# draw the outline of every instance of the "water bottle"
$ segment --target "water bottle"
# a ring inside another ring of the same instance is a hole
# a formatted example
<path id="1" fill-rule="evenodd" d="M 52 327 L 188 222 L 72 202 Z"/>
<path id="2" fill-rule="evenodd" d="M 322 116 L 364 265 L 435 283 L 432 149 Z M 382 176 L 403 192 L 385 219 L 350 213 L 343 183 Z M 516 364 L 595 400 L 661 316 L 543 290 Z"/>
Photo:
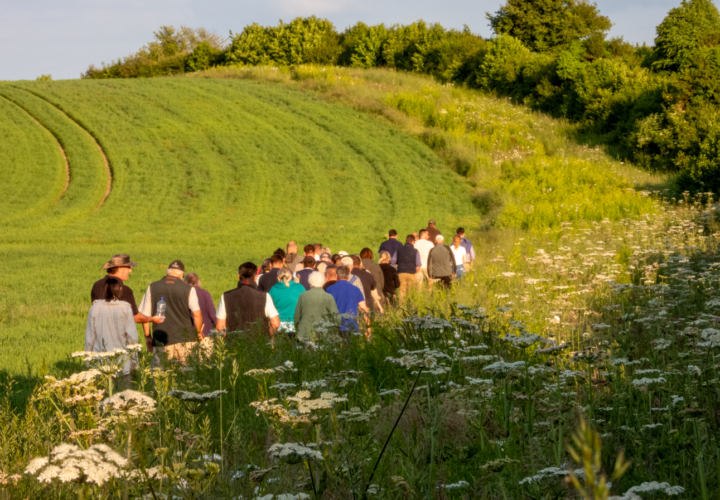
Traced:
<path id="1" fill-rule="evenodd" d="M 158 301 L 157 305 L 156 316 L 165 317 L 166 305 L 165 300 L 164 302 L 164 297 L 161 297 L 160 301 Z"/>

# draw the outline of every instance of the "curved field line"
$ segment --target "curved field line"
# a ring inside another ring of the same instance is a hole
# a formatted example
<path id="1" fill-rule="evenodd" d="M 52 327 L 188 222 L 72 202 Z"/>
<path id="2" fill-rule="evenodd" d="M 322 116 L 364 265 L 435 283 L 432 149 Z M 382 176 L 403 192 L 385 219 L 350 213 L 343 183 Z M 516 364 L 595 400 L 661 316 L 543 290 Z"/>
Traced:
<path id="1" fill-rule="evenodd" d="M 17 107 L 22 111 L 33 121 L 48 132 L 54 139 L 61 153 L 64 163 L 66 174 L 66 181 L 62 191 L 56 203 L 60 202 L 65 195 L 70 184 L 71 176 L 70 166 L 67 157 L 66 153 L 59 139 L 51 130 L 46 127 L 39 121 L 25 108 L 20 104 L 5 95 L 0 94 L 0 96 Z"/>
<path id="2" fill-rule="evenodd" d="M 23 90 L 41 99 L 53 107 L 67 118 L 84 132 L 94 143 L 98 149 L 102 157 L 108 177 L 107 187 L 104 196 L 100 203 L 95 209 L 96 210 L 100 209 L 105 203 L 112 191 L 113 177 L 113 171 L 108 158 L 105 152 L 94 135 L 89 130 L 76 120 L 69 115 L 65 110 L 42 95 L 27 89 L 20 87 L 14 87 Z"/>

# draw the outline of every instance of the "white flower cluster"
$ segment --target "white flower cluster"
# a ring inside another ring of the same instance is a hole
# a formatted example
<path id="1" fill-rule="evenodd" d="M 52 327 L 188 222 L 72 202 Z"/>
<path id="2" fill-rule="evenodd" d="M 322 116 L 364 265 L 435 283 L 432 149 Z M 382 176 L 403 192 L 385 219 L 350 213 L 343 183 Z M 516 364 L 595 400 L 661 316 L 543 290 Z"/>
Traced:
<path id="1" fill-rule="evenodd" d="M 25 474 L 37 475 L 37 480 L 42 483 L 50 483 L 56 479 L 61 482 L 82 482 L 93 483 L 97 485 L 103 485 L 111 479 L 121 477 L 123 468 L 128 465 L 128 461 L 105 444 L 96 444 L 85 450 L 81 449 L 75 445 L 64 443 L 51 450 L 50 458 L 42 457 L 33 459 L 26 468 Z"/>
<path id="2" fill-rule="evenodd" d="M 652 384 L 659 383 L 664 383 L 668 381 L 663 377 L 653 378 L 655 379 L 649 378 L 644 377 L 642 378 L 633 380 L 631 384 L 635 387 L 646 387 Z"/>
<path id="3" fill-rule="evenodd" d="M 534 352 L 535 355 L 544 354 L 549 354 L 553 355 L 558 354 L 562 351 L 570 347 L 570 344 L 564 343 L 566 344 L 562 344 L 543 348 L 536 349 Z"/>
<path id="4" fill-rule="evenodd" d="M 83 372 L 76 373 L 65 379 L 58 380 L 50 376 L 44 377 L 53 389 L 70 387 L 75 386 L 86 386 L 92 384 L 96 378 L 102 375 L 101 372 L 95 369 L 91 369 Z"/>
<path id="5" fill-rule="evenodd" d="M 466 375 L 466 380 L 468 380 L 469 384 L 472 385 L 482 385 L 486 384 L 490 385 L 494 384 L 492 379 L 478 379 L 467 376 Z"/>
<path id="6" fill-rule="evenodd" d="M 455 483 L 444 485 L 445 490 L 453 490 L 465 488 L 469 486 L 469 483 L 463 480 L 461 480 L 456 483 Z"/>
<path id="7" fill-rule="evenodd" d="M 155 411 L 156 400 L 139 392 L 131 390 L 127 390 L 116 394 L 102 401 L 100 406 L 103 411 L 108 411 L 117 414 L 125 414 L 131 416 L 139 416 L 148 414 Z"/>
<path id="8" fill-rule="evenodd" d="M 387 357 L 385 360 L 409 369 L 416 367 L 421 367 L 431 369 L 437 365 L 439 359 L 452 359 L 448 355 L 443 352 L 426 348 L 426 349 L 414 351 L 401 350 L 398 352 L 404 356 L 400 358 Z"/>
<path id="9" fill-rule="evenodd" d="M 670 484 L 666 482 L 659 483 L 655 481 L 650 482 L 645 482 L 638 486 L 634 486 L 627 490 L 625 494 L 621 496 L 614 496 L 609 498 L 608 500 L 643 500 L 637 493 L 643 493 L 662 492 L 669 496 L 681 495 L 686 490 L 681 486 L 670 486 Z"/>
<path id="10" fill-rule="evenodd" d="M 507 334 L 501 339 L 516 349 L 525 349 L 536 343 L 552 344 L 553 342 L 541 336 L 527 332 L 521 332 L 523 333 L 520 335 Z"/>
<path id="11" fill-rule="evenodd" d="M 699 347 L 708 347 L 712 348 L 720 346 L 720 330 L 712 328 L 707 328 L 701 331 L 701 335 L 702 341 L 698 341 L 696 345 Z"/>
<path id="12" fill-rule="evenodd" d="M 353 423 L 364 422 L 368 422 L 380 409 L 380 405 L 373 405 L 367 412 L 363 412 L 359 407 L 353 407 L 348 411 L 342 411 L 340 415 L 338 415 L 338 419 Z"/>
<path id="13" fill-rule="evenodd" d="M 198 403 L 206 403 L 219 398 L 223 394 L 227 394 L 227 391 L 223 390 L 218 390 L 200 394 L 194 392 L 178 390 L 173 390 L 168 393 L 171 397 L 174 397 L 183 401 Z"/>
<path id="14" fill-rule="evenodd" d="M 525 367 L 525 361 L 519 361 L 508 363 L 501 360 L 491 364 L 483 368 L 483 370 L 492 373 L 497 373 L 508 374 L 506 373 L 517 371 Z"/>
<path id="15" fill-rule="evenodd" d="M 539 471 L 536 475 L 527 477 L 519 481 L 519 485 L 536 483 L 544 480 L 568 476 L 570 471 L 556 467 L 549 467 Z"/>
<path id="16" fill-rule="evenodd" d="M 296 464 L 308 460 L 322 460 L 323 458 L 322 454 L 318 451 L 307 447 L 298 443 L 276 443 L 270 447 L 269 452 L 271 457 L 285 462 L 291 464 Z"/>
<path id="17" fill-rule="evenodd" d="M 316 399 L 309 399 L 311 395 L 310 391 L 305 390 L 297 392 L 295 396 L 286 398 L 287 400 L 295 403 L 297 407 L 297 411 L 301 414 L 308 414 L 313 411 L 331 409 L 335 403 L 342 402 L 347 402 L 347 397 L 338 397 L 336 393 L 322 393 L 320 398 Z"/>

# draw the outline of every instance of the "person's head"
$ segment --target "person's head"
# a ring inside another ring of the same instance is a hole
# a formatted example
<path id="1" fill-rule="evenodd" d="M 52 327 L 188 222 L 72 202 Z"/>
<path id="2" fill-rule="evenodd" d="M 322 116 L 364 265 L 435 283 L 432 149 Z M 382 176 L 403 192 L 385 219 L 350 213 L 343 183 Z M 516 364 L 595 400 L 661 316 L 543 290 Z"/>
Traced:
<path id="1" fill-rule="evenodd" d="M 200 287 L 201 286 L 201 282 L 199 278 L 196 273 L 188 273 L 185 277 L 184 279 L 185 283 L 186 283 L 194 287 L 196 286 Z"/>
<path id="2" fill-rule="evenodd" d="M 352 257 L 348 256 L 346 256 L 341 259 L 341 266 L 343 266 L 348 267 L 351 272 L 353 270 L 354 264 Z"/>
<path id="3" fill-rule="evenodd" d="M 106 280 L 104 287 L 104 298 L 106 302 L 110 302 L 118 300 L 121 300 L 122 290 L 122 282 L 119 278 L 111 277 Z"/>
<path id="4" fill-rule="evenodd" d="M 107 272 L 108 275 L 115 277 L 123 281 L 127 280 L 132 272 L 132 267 L 136 267 L 138 265 L 131 260 L 128 254 L 116 254 L 103 267 Z"/>
<path id="5" fill-rule="evenodd" d="M 379 263 L 382 264 L 386 264 L 390 262 L 391 258 L 391 256 L 389 252 L 385 251 L 381 251 L 379 255 Z"/>
<path id="6" fill-rule="evenodd" d="M 428 224 L 428 228 L 434 228 L 436 225 L 436 221 L 434 220 L 429 220 Z"/>
<path id="7" fill-rule="evenodd" d="M 334 254 L 331 258 L 331 260 L 334 266 L 339 267 L 342 256 L 338 254 Z"/>
<path id="8" fill-rule="evenodd" d="M 272 268 L 278 269 L 283 267 L 284 263 L 284 258 L 277 254 L 274 254 L 270 259 Z"/>
<path id="9" fill-rule="evenodd" d="M 353 266 L 358 268 L 361 269 L 363 268 L 361 258 L 357 255 L 352 255 L 351 257 L 353 262 Z"/>
<path id="10" fill-rule="evenodd" d="M 414 244 L 415 240 L 415 236 L 412 234 L 410 234 L 406 236 L 406 244 Z"/>
<path id="11" fill-rule="evenodd" d="M 328 252 L 323 252 L 320 257 L 321 262 L 332 263 L 331 256 L 332 255 Z"/>
<path id="12" fill-rule="evenodd" d="M 337 270 L 337 279 L 340 280 L 348 280 L 349 277 L 351 273 L 351 268 L 345 265 L 341 265 Z"/>
<path id="13" fill-rule="evenodd" d="M 253 280 L 257 272 L 257 267 L 254 263 L 250 262 L 245 262 L 239 266 L 238 271 L 238 278 L 242 280 L 247 279 Z"/>
<path id="14" fill-rule="evenodd" d="M 315 251 L 314 248 L 315 248 L 313 244 L 306 244 L 304 248 L 304 255 L 307 256 L 314 256 Z"/>
<path id="15" fill-rule="evenodd" d="M 391 238 L 396 239 L 398 234 L 396 230 L 394 229 L 390 229 L 388 233 L 388 237 Z"/>
<path id="16" fill-rule="evenodd" d="M 290 287 L 290 281 L 292 281 L 292 273 L 290 269 L 286 267 L 282 267 L 278 272 L 278 281 L 284 283 L 286 287 Z"/>
<path id="17" fill-rule="evenodd" d="M 304 269 L 308 269 L 308 268 L 312 269 L 315 268 L 316 262 L 315 258 L 310 256 L 306 256 L 303 260 L 303 265 Z"/>
<path id="18" fill-rule="evenodd" d="M 286 256 L 286 254 L 284 250 L 280 248 L 279 248 L 275 250 L 274 255 L 278 255 L 279 256 L 284 260 Z"/>
<path id="19" fill-rule="evenodd" d="M 444 243 L 444 237 L 441 235 L 437 235 L 435 239 L 435 243 L 436 245 L 440 245 Z"/>
<path id="20" fill-rule="evenodd" d="M 286 247 L 286 253 L 288 254 L 292 253 L 296 254 L 298 250 L 298 246 L 296 242 L 294 241 L 289 241 Z"/>
<path id="21" fill-rule="evenodd" d="M 374 255 L 371 249 L 366 247 L 361 250 L 360 254 L 360 258 L 364 260 L 365 259 L 373 260 L 374 259 Z"/>
<path id="22" fill-rule="evenodd" d="M 412 234 L 414 238 L 414 241 L 417 241 L 419 237 L 418 234 L 418 232 L 413 232 Z"/>
<path id="23" fill-rule="evenodd" d="M 311 288 L 322 288 L 326 281 L 325 275 L 317 271 L 313 271 L 308 278 L 308 282 Z"/>
<path id="24" fill-rule="evenodd" d="M 461 238 L 465 236 L 465 232 L 464 228 L 460 227 L 459 227 L 456 232 L 456 234 L 460 236 Z"/>
<path id="25" fill-rule="evenodd" d="M 182 279 L 184 275 L 185 271 L 185 267 L 183 263 L 179 260 L 174 260 L 168 267 L 167 271 L 167 275 L 174 276 Z"/>
<path id="26" fill-rule="evenodd" d="M 326 282 L 335 281 L 337 280 L 337 267 L 335 266 L 327 266 L 326 270 L 325 271 Z"/>
<path id="27" fill-rule="evenodd" d="M 419 231 L 419 239 L 424 240 L 428 240 L 429 238 L 429 232 L 426 230 L 428 229 L 423 229 Z"/>
<path id="28" fill-rule="evenodd" d="M 455 249 L 459 248 L 461 241 L 461 236 L 457 234 L 453 237 L 453 245 Z"/>
<path id="29" fill-rule="evenodd" d="M 314 254 L 319 256 L 322 252 L 323 248 L 322 244 L 318 243 L 314 244 Z"/>
<path id="30" fill-rule="evenodd" d="M 264 274 L 270 271 L 271 267 L 272 269 L 271 261 L 269 258 L 265 258 L 267 259 L 264 259 L 261 265 L 261 272 Z"/>

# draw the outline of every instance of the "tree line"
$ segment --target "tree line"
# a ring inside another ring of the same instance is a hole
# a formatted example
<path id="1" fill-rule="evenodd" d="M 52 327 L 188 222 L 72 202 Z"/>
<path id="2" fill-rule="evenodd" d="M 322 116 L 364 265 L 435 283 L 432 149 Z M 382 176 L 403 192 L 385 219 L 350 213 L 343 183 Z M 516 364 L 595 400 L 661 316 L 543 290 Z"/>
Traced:
<path id="1" fill-rule="evenodd" d="M 607 38 L 612 22 L 587 0 L 508 0 L 497 12 L 486 14 L 496 36 L 486 40 L 468 29 L 456 30 L 420 21 L 407 25 L 370 25 L 360 22 L 340 33 L 330 21 L 316 17 L 300 18 L 273 26 L 249 25 L 226 40 L 203 29 L 161 27 L 153 41 L 134 54 L 101 67 L 90 66 L 82 78 L 129 78 L 163 76 L 203 70 L 214 66 L 235 65 L 291 66 L 305 64 L 335 65 L 362 68 L 382 67 L 430 75 L 442 81 L 491 92 L 532 108 L 579 123 L 579 130 L 594 140 L 612 144 L 619 156 L 647 169 L 678 174 L 680 188 L 718 190 L 720 182 L 720 13 L 711 0 L 684 0 L 659 24 L 653 46 L 633 45 L 620 38 Z"/>

